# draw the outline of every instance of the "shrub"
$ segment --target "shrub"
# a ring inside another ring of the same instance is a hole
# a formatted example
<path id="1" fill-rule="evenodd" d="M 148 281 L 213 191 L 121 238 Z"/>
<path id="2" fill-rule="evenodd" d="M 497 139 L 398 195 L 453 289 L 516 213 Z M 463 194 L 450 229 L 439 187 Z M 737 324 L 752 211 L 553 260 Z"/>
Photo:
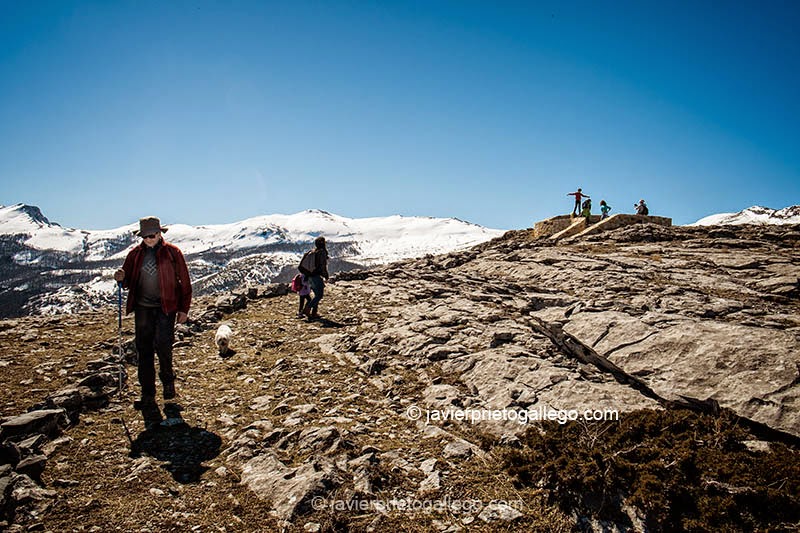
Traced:
<path id="1" fill-rule="evenodd" d="M 523 446 L 517 449 L 505 448 L 501 453 L 503 465 L 521 487 L 539 486 L 549 490 L 550 498 L 565 512 L 631 526 L 633 521 L 624 507 L 632 506 L 648 528 L 655 531 L 683 530 L 696 531 L 719 530 L 778 530 L 797 527 L 800 517 L 800 456 L 797 450 L 778 442 L 771 443 L 769 452 L 751 451 L 742 442 L 755 438 L 737 424 L 737 417 L 726 410 L 717 417 L 685 411 L 664 411 L 644 410 L 621 416 L 619 421 L 591 423 L 573 422 L 562 425 L 555 422 L 529 429 L 522 440 Z"/>

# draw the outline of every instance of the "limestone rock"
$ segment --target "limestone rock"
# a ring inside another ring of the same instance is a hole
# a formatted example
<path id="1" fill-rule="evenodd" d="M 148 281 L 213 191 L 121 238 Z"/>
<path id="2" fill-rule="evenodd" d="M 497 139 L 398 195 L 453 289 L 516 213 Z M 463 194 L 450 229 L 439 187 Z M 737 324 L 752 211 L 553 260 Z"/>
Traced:
<path id="1" fill-rule="evenodd" d="M 297 451 L 304 452 L 312 451 L 324 452 L 334 446 L 340 437 L 339 430 L 333 426 L 327 426 L 325 427 L 313 427 L 305 429 L 300 433 L 296 447 Z"/>
<path id="2" fill-rule="evenodd" d="M 668 399 L 685 396 L 701 399 L 711 398 L 742 415 L 781 430 L 800 435 L 800 402 L 792 390 L 800 374 L 800 344 L 794 334 L 782 331 L 700 319 L 672 319 L 668 323 L 649 325 L 640 318 L 618 313 L 580 313 L 572 315 L 565 329 L 581 338 L 594 339 L 604 334 L 597 346 L 613 362 L 630 374 L 639 375 L 661 396 Z"/>
<path id="3" fill-rule="evenodd" d="M 326 493 L 341 482 L 339 473 L 331 462 L 313 461 L 294 468 L 286 466 L 272 454 L 268 453 L 250 459 L 242 469 L 241 482 L 249 488 L 261 499 L 270 501 L 278 517 L 283 520 L 291 520 L 297 515 L 301 515 L 312 511 L 311 504 L 312 498 Z"/>
<path id="4" fill-rule="evenodd" d="M 58 435 L 64 427 L 69 423 L 64 409 L 44 409 L 29 412 L 12 418 L 0 424 L 0 438 L 4 439 L 21 437 L 39 433 L 46 435 L 52 438 Z"/>
<path id="5" fill-rule="evenodd" d="M 83 403 L 83 398 L 78 388 L 74 387 L 71 387 L 62 389 L 48 396 L 46 402 L 49 408 L 54 409 L 63 409 L 67 414 L 80 412 Z"/>
<path id="6" fill-rule="evenodd" d="M 14 513 L 23 517 L 36 517 L 40 516 L 52 506 L 54 500 L 57 495 L 56 491 L 42 488 L 26 475 L 22 474 L 15 474 L 12 480 L 13 488 L 9 497 L 10 504 L 14 509 Z"/>
<path id="7" fill-rule="evenodd" d="M 243 294 L 231 294 L 218 297 L 215 301 L 214 305 L 216 308 L 224 313 L 228 314 L 246 307 L 247 305 L 247 297 Z"/>
<path id="8" fill-rule="evenodd" d="M 47 461 L 47 457 L 43 455 L 32 455 L 21 460 L 17 465 L 15 470 L 19 474 L 23 474 L 38 482 L 41 482 L 41 476 L 44 471 Z"/>
<path id="9" fill-rule="evenodd" d="M 421 494 L 438 491 L 441 487 L 441 483 L 440 474 L 438 470 L 434 470 L 428 474 L 428 475 L 420 484 L 417 492 Z"/>
<path id="10" fill-rule="evenodd" d="M 610 223 L 592 225 L 584 233 L 559 242 L 532 241 L 526 232 L 510 232 L 497 241 L 482 244 L 458 259 L 458 266 L 444 273 L 441 266 L 452 258 L 423 258 L 371 271 L 369 284 L 359 284 L 358 290 L 370 294 L 371 312 L 387 316 L 376 329 L 348 338 L 348 358 L 382 355 L 388 368 L 398 365 L 449 377 L 425 382 L 424 402 L 430 408 L 475 407 L 515 411 L 547 407 L 564 410 L 624 412 L 674 403 L 700 405 L 716 402 L 749 419 L 800 436 L 800 370 L 800 323 L 797 300 L 800 259 L 792 229 L 745 227 L 719 229 L 669 227 L 664 221 L 625 215 Z M 507 420 L 479 422 L 497 436 L 519 434 L 531 425 Z M 339 354 L 344 346 L 334 345 L 331 349 Z"/>
<path id="11" fill-rule="evenodd" d="M 447 444 L 442 453 L 443 458 L 464 458 L 469 457 L 473 452 L 474 446 L 461 438 Z"/>
<path id="12" fill-rule="evenodd" d="M 494 503 L 487 505 L 477 517 L 487 523 L 496 522 L 511 522 L 523 516 L 521 512 L 506 504 L 502 503 Z"/>

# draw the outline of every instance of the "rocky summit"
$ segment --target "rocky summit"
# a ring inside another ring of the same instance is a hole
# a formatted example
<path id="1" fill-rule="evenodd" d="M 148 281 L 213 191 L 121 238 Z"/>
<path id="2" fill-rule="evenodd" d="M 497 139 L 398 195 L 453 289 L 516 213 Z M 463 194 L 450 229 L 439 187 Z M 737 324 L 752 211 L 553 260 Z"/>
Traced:
<path id="1" fill-rule="evenodd" d="M 471 249 L 339 274 L 332 279 L 320 308 L 322 319 L 309 322 L 295 318 L 297 299 L 284 285 L 243 287 L 218 299 L 200 298 L 175 344 L 178 401 L 162 404 L 163 423 L 147 428 L 132 403 L 136 396 L 132 318 L 125 318 L 120 343 L 115 311 L 0 321 L 0 409 L 0 527 L 13 531 L 550 531 L 796 530 L 800 519 L 800 226 L 670 227 L 639 222 L 605 232 L 563 238 L 535 237 L 533 230 L 513 231 Z M 233 328 L 232 351 L 221 358 L 212 341 L 220 321 Z"/>

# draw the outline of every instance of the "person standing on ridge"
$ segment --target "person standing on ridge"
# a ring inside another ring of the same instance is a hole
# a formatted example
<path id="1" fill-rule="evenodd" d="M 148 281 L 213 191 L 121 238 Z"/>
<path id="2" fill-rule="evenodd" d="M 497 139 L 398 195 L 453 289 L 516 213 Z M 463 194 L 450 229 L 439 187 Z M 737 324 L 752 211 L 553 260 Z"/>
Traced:
<path id="1" fill-rule="evenodd" d="M 587 198 L 582 205 L 582 210 L 580 215 L 585 218 L 587 226 L 591 223 L 591 208 L 592 210 L 591 199 Z"/>
<path id="2" fill-rule="evenodd" d="M 641 215 L 649 215 L 649 210 L 644 200 L 642 199 L 641 198 L 638 204 L 634 204 L 634 206 L 636 210 L 636 214 Z"/>
<path id="3" fill-rule="evenodd" d="M 315 249 L 308 252 L 304 255 L 299 266 L 300 272 L 306 276 L 314 296 L 308 304 L 303 309 L 302 313 L 311 319 L 315 319 L 319 317 L 318 310 L 318 306 L 324 294 L 324 283 L 323 278 L 328 281 L 329 277 L 327 266 L 329 256 L 326 247 L 326 242 L 324 237 L 320 236 L 315 239 Z"/>
<path id="4" fill-rule="evenodd" d="M 568 196 L 571 195 L 575 197 L 575 202 L 572 214 L 572 217 L 581 212 L 582 198 L 590 198 L 589 196 L 582 193 L 582 189 L 578 188 L 576 192 L 567 193 Z"/>
<path id="5" fill-rule="evenodd" d="M 168 229 L 161 226 L 159 218 L 150 216 L 140 219 L 138 236 L 142 237 L 142 243 L 131 250 L 127 256 L 122 267 L 115 272 L 114 279 L 129 291 L 126 306 L 126 313 L 135 312 L 135 343 L 139 358 L 138 377 L 141 388 L 140 407 L 146 418 L 158 409 L 155 400 L 156 389 L 154 355 L 157 354 L 159 361 L 159 376 L 162 384 L 164 400 L 170 400 L 176 396 L 172 354 L 175 323 L 186 323 L 191 302 L 192 290 L 188 269 L 182 252 L 175 246 L 165 241 L 162 235 Z"/>
<path id="6" fill-rule="evenodd" d="M 612 208 L 607 204 L 605 200 L 601 200 L 600 204 L 601 216 L 601 220 L 607 218 L 608 218 L 609 214 L 608 214 Z"/>

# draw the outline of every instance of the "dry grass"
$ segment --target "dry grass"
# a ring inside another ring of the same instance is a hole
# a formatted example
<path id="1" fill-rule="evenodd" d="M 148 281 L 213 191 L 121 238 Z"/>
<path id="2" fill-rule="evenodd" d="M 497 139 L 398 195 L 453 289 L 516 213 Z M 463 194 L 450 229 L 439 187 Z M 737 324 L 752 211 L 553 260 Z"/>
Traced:
<path id="1" fill-rule="evenodd" d="M 249 423 L 264 418 L 281 427 L 286 414 L 272 414 L 272 407 L 283 401 L 291 406 L 309 403 L 318 406 L 295 429 L 324 424 L 318 420 L 328 413 L 353 419 L 336 425 L 340 432 L 365 423 L 370 430 L 347 435 L 355 453 L 368 444 L 383 451 L 396 450 L 411 463 L 438 456 L 444 444 L 437 439 L 419 439 L 417 428 L 399 415 L 402 406 L 392 405 L 363 373 L 320 351 L 314 339 L 331 332 L 359 332 L 359 313 L 366 304 L 355 293 L 344 299 L 333 285 L 321 309 L 334 323 L 307 323 L 294 317 L 297 302 L 293 296 L 249 302 L 247 308 L 224 318 L 234 329 L 234 357 L 220 359 L 213 344 L 213 329 L 185 338 L 189 345 L 176 348 L 174 357 L 181 414 L 191 430 L 219 437 L 218 446 L 188 473 L 155 452 L 133 453 L 128 433 L 134 441 L 145 442 L 148 437 L 141 414 L 131 406 L 138 393 L 134 367 L 127 367 L 133 382 L 109 407 L 82 415 L 80 421 L 64 433 L 71 439 L 50 456 L 42 481 L 59 492 L 58 500 L 40 520 L 45 531 L 280 531 L 281 525 L 270 513 L 270 505 L 239 483 L 239 465 L 226 462 L 226 449 Z M 0 360 L 9 362 L 0 375 L 3 416 L 15 415 L 44 400 L 48 394 L 73 382 L 73 372 L 116 349 L 117 329 L 115 309 L 108 312 L 46 319 L 31 318 L 5 323 L 16 327 L 0 331 Z M 567 524 L 566 519 L 552 508 L 544 507 L 538 491 L 516 491 L 496 464 L 472 458 L 438 466 L 442 469 L 442 491 L 423 497 L 432 502 L 479 499 L 484 504 L 494 500 L 521 500 L 526 517 L 501 527 L 476 520 L 469 525 L 470 531 L 547 531 L 545 524 Z M 384 515 L 374 512 L 323 510 L 294 520 L 299 531 L 307 521 L 320 523 L 323 531 L 363 531 L 372 524 L 377 530 L 428 531 L 439 521 L 459 525 L 465 516 L 448 509 L 428 511 L 395 510 Z M 385 501 L 414 495 L 421 476 L 400 474 L 381 464 L 375 481 L 376 499 Z M 402 398 L 416 399 L 414 371 L 403 372 Z M 255 411 L 249 407 L 255 397 L 273 396 L 269 410 Z M 280 455 L 288 463 L 298 463 L 307 456 L 288 452 Z M 124 319 L 125 340 L 132 334 L 132 319 Z M 346 494 L 352 483 L 347 481 L 330 499 Z M 172 431 L 169 438 L 180 444 L 181 435 Z M 385 418 L 384 424 L 373 424 L 377 416 Z M 285 361 L 275 370 L 275 362 L 281 359 Z M 203 309 L 204 303 L 199 301 L 194 308 Z M 215 472 L 223 466 L 228 473 Z"/>

